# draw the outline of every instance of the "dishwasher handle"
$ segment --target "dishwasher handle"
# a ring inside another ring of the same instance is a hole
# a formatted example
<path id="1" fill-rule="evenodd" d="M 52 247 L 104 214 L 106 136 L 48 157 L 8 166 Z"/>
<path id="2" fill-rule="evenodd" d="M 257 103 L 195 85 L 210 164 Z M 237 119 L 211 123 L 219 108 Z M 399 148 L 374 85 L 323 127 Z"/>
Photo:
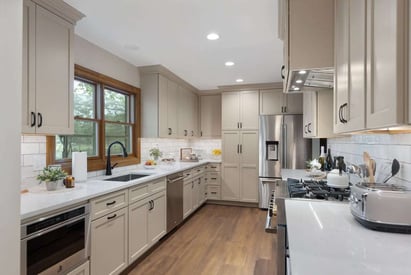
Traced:
<path id="1" fill-rule="evenodd" d="M 175 179 L 167 179 L 167 183 L 173 183 L 184 179 L 184 177 L 182 176 L 180 177 L 179 177 Z"/>

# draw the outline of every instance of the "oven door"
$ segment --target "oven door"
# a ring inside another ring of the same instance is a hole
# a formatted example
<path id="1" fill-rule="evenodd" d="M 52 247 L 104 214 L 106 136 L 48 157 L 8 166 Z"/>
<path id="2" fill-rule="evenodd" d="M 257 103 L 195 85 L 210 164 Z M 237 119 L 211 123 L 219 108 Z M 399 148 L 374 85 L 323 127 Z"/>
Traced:
<path id="1" fill-rule="evenodd" d="M 65 274 L 84 262 L 88 260 L 89 254 L 89 245 L 88 241 L 89 229 L 89 214 L 83 216 L 77 217 L 68 221 L 29 236 L 21 240 L 21 275 L 42 274 Z"/>

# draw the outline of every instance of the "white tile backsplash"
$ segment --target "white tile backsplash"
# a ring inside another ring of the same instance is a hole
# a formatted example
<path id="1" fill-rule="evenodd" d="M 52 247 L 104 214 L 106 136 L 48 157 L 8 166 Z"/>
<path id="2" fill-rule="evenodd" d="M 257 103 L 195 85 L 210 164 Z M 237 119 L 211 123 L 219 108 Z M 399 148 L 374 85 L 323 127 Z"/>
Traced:
<path id="1" fill-rule="evenodd" d="M 192 148 L 194 153 L 196 153 L 205 159 L 213 158 L 211 151 L 216 148 L 221 149 L 221 139 L 183 139 L 149 138 L 141 138 L 141 161 L 144 162 L 151 157 L 149 155 L 149 150 L 153 147 L 157 146 L 163 154 L 163 156 L 172 156 L 177 160 L 179 159 L 180 149 L 189 147 Z M 27 136 L 23 135 L 21 138 L 21 171 L 22 188 L 25 188 L 37 183 L 36 177 L 38 173 L 46 164 L 46 136 Z M 104 170 L 89 172 L 87 177 L 90 178 L 104 175 Z M 118 167 L 114 170 L 118 171 L 127 170 L 134 167 L 132 166 L 128 166 L 126 167 Z"/>
<path id="2" fill-rule="evenodd" d="M 395 158 L 400 162 L 401 167 L 397 176 L 390 180 L 390 183 L 406 184 L 411 189 L 411 134 L 398 134 L 394 135 L 384 134 L 376 134 L 372 135 L 354 135 L 350 137 L 335 138 L 326 140 L 331 150 L 332 156 L 336 156 L 340 155 L 344 156 L 345 161 L 350 163 L 359 164 L 363 163 L 363 152 L 366 151 L 370 154 L 371 158 L 375 159 L 377 164 L 376 180 L 382 180 L 390 173 L 392 160 Z"/>

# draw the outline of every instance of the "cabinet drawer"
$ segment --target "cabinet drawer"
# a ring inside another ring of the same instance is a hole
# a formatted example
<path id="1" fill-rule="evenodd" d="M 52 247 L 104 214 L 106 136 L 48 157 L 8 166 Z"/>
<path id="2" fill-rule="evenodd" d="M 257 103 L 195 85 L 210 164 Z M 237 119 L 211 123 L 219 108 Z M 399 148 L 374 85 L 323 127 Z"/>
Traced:
<path id="1" fill-rule="evenodd" d="M 165 178 L 161 178 L 154 181 L 150 182 L 148 187 L 151 194 L 153 193 L 157 193 L 158 192 L 166 189 L 166 180 Z"/>
<path id="2" fill-rule="evenodd" d="M 207 199 L 211 199 L 218 200 L 220 199 L 220 186 L 210 185 L 208 185 L 207 188 Z"/>
<path id="3" fill-rule="evenodd" d="M 220 177 L 220 172 L 209 172 L 206 174 L 206 178 L 207 184 L 220 185 L 221 182 Z"/>
<path id="4" fill-rule="evenodd" d="M 189 170 L 185 170 L 183 173 L 184 181 L 186 181 L 190 179 L 191 179 L 192 175 L 192 171 L 191 169 Z"/>
<path id="5" fill-rule="evenodd" d="M 141 200 L 142 199 L 150 195 L 149 185 L 147 184 L 143 184 L 135 187 L 131 187 L 129 190 L 129 201 L 130 203 Z"/>
<path id="6" fill-rule="evenodd" d="M 192 177 L 197 177 L 201 175 L 203 172 L 204 174 L 205 168 L 204 166 L 198 166 L 200 167 L 196 167 L 191 170 L 191 173 Z"/>
<path id="7" fill-rule="evenodd" d="M 207 171 L 220 171 L 220 166 L 222 166 L 218 163 L 211 163 L 207 165 L 206 170 Z"/>
<path id="8" fill-rule="evenodd" d="M 124 207 L 128 205 L 128 191 L 126 190 L 122 190 L 122 191 L 111 193 L 91 200 L 91 219 L 93 220 L 97 218 L 101 217 L 116 210 Z"/>

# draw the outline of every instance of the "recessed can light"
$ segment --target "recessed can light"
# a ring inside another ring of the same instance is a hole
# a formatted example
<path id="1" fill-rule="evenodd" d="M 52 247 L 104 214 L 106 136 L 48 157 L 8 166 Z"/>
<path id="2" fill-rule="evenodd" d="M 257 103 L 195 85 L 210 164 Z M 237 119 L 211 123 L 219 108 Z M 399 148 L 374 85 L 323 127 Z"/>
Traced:
<path id="1" fill-rule="evenodd" d="M 227 61 L 226 63 L 225 61 L 225 66 L 230 67 L 235 65 L 235 63 L 231 61 Z"/>
<path id="2" fill-rule="evenodd" d="M 299 74 L 306 74 L 306 71 L 305 70 L 301 70 L 300 72 L 299 70 Z"/>
<path id="3" fill-rule="evenodd" d="M 300 79 L 295 81 L 297 82 L 295 83 L 300 83 L 304 82 Z"/>
<path id="4" fill-rule="evenodd" d="M 297 91 L 301 89 L 297 87 L 295 87 L 294 86 L 293 90 Z"/>
<path id="5" fill-rule="evenodd" d="M 210 40 L 216 40 L 220 38 L 220 36 L 216 33 L 210 33 L 207 35 L 207 39 Z"/>
<path id="6" fill-rule="evenodd" d="M 235 80 L 237 81 L 235 82 L 240 83 L 244 81 L 244 80 L 240 78 Z"/>

